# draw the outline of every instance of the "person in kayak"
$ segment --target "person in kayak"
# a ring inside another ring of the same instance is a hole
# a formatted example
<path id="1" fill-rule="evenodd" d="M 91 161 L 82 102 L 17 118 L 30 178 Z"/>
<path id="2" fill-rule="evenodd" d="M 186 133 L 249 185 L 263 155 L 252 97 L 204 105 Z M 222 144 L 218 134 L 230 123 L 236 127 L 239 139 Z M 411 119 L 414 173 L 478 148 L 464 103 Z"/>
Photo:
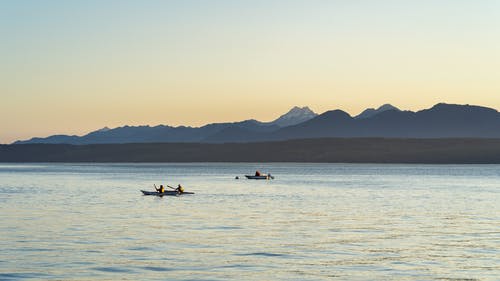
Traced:
<path id="1" fill-rule="evenodd" d="M 160 188 L 156 188 L 156 185 L 155 187 L 156 191 L 160 193 L 164 193 L 165 189 L 163 185 L 160 185 Z"/>
<path id="2" fill-rule="evenodd" d="M 255 172 L 255 176 L 261 176 L 260 170 L 259 172 L 258 170 Z"/>
<path id="3" fill-rule="evenodd" d="M 176 193 L 180 193 L 179 194 L 184 192 L 184 188 L 179 184 L 178 183 L 178 187 L 174 190 L 178 192 Z"/>

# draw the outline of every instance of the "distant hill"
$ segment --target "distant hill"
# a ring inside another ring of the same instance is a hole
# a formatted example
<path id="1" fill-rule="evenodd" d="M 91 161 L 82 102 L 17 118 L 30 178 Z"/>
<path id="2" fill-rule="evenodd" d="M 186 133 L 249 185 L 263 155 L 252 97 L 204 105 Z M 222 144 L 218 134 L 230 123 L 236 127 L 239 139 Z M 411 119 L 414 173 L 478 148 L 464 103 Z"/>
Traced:
<path id="1" fill-rule="evenodd" d="M 159 143 L 163 142 L 174 143 L 227 143 L 273 141 L 296 139 L 323 138 L 339 137 L 344 138 L 374 137 L 383 138 L 500 138 L 500 113 L 494 109 L 479 106 L 438 103 L 431 108 L 416 112 L 408 111 L 402 111 L 391 105 L 387 104 L 375 109 L 367 109 L 357 116 L 353 117 L 341 110 L 331 110 L 318 115 L 306 107 L 301 108 L 295 107 L 288 112 L 272 122 L 262 122 L 255 120 L 247 120 L 239 122 L 210 124 L 196 128 L 191 127 L 149 126 L 127 126 L 111 129 L 105 128 L 80 137 L 59 135 L 16 142 L 15 144 L 43 143 L 52 144 L 94 144 L 117 143 Z"/>
<path id="2" fill-rule="evenodd" d="M 198 128 L 188 127 L 183 126 L 175 127 L 161 125 L 153 127 L 147 126 L 128 126 L 120 127 L 103 131 L 99 130 L 80 137 L 59 135 L 46 138 L 36 138 L 26 141 L 18 141 L 13 144 L 43 143 L 48 144 L 73 144 L 80 145 L 84 144 L 139 143 L 170 142 L 203 142 L 212 135 L 217 135 L 219 132 L 227 130 L 239 130 L 248 131 L 254 133 L 272 131 L 279 129 L 278 125 L 267 124 L 252 120 L 231 123 L 219 123 L 206 125 Z"/>
<path id="3" fill-rule="evenodd" d="M 247 120 L 238 122 L 218 123 L 209 124 L 201 127 L 190 127 L 182 126 L 176 127 L 161 125 L 153 127 L 147 126 L 126 126 L 110 129 L 106 127 L 82 136 L 56 135 L 43 138 L 33 138 L 29 140 L 21 141 L 17 141 L 13 144 L 74 144 L 78 145 L 89 144 L 132 143 L 173 142 L 227 142 L 233 139 L 240 140 L 242 135 L 248 136 L 249 139 L 266 132 L 275 131 L 282 127 L 291 125 L 301 123 L 318 115 L 307 107 L 293 107 L 292 109 L 275 120 L 270 122 L 262 122 L 255 120 Z"/>
<path id="4" fill-rule="evenodd" d="M 366 109 L 360 114 L 353 118 L 358 119 L 363 119 L 372 117 L 378 114 L 389 110 L 393 110 L 400 111 L 399 109 L 389 104 L 385 104 L 376 109 L 370 108 Z"/>

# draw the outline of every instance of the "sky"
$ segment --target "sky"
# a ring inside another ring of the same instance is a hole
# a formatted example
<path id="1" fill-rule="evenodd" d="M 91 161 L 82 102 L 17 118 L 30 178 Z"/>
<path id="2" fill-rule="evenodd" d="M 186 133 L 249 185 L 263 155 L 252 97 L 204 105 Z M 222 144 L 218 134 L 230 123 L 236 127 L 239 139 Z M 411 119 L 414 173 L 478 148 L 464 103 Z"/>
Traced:
<path id="1" fill-rule="evenodd" d="M 253 119 L 271 121 L 295 106 L 308 106 L 317 113 L 339 108 L 355 116 L 366 108 L 389 103 L 402 109 L 415 111 L 428 108 L 439 102 L 480 105 L 500 109 L 500 0 L 424 0 L 418 1 L 396 0 L 302 0 L 241 0 L 118 1 L 102 0 L 61 1 L 37 0 L 0 0 L 0 143 L 59 134 L 82 135 L 106 126 L 111 128 L 127 125 L 177 125 L 199 126 L 209 123 Z"/>

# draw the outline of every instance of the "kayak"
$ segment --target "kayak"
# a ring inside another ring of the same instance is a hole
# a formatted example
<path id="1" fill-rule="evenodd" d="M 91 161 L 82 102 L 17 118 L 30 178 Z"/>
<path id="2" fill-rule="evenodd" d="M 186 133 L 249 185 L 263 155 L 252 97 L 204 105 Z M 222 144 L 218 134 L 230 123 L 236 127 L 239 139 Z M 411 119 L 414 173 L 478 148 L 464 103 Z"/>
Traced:
<path id="1" fill-rule="evenodd" d="M 258 176 L 246 175 L 244 176 L 248 179 L 274 179 L 274 177 L 272 176 Z"/>
<path id="2" fill-rule="evenodd" d="M 163 196 L 176 196 L 183 195 L 194 194 L 194 192 L 188 192 L 178 193 L 177 191 L 169 190 L 165 191 L 162 193 L 155 191 L 147 191 L 141 190 L 141 192 L 145 195 Z"/>

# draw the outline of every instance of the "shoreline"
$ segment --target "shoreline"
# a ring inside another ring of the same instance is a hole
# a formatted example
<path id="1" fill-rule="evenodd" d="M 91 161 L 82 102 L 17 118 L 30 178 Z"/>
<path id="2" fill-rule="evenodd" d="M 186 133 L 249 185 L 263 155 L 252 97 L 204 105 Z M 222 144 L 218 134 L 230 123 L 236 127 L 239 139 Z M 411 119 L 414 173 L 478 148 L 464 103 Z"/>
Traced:
<path id="1" fill-rule="evenodd" d="M 207 143 L 141 143 L 75 145 L 63 144 L 40 144 L 0 145 L 0 162 L 9 163 L 39 163 L 43 162 L 54 163 L 173 163 L 233 162 L 250 163 L 254 162 L 283 163 L 323 163 L 418 164 L 500 164 L 500 139 L 456 138 L 433 139 L 371 138 L 320 138 L 316 139 L 301 139 L 282 141 L 264 142 L 215 144 Z"/>

